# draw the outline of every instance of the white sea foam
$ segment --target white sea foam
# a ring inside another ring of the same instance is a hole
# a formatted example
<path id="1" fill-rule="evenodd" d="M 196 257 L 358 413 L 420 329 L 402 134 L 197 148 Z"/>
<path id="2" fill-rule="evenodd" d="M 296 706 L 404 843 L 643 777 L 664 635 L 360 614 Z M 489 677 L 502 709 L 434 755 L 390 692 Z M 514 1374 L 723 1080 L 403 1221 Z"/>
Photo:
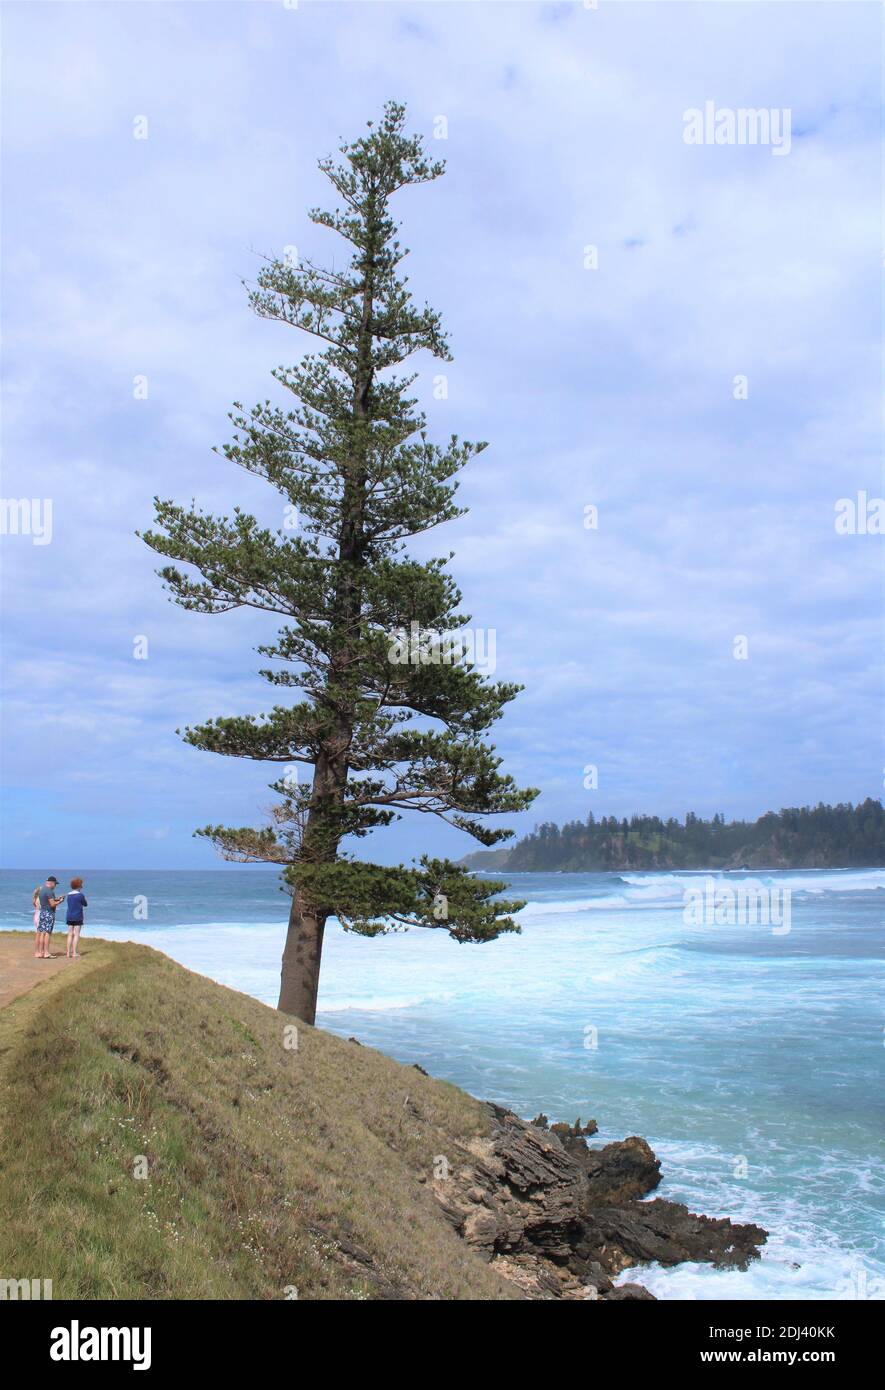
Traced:
<path id="1" fill-rule="evenodd" d="M 787 1246 L 775 1240 L 746 1271 L 734 1269 L 716 1269 L 701 1263 L 684 1263 L 671 1268 L 654 1265 L 632 1267 L 619 1276 L 617 1283 L 639 1282 L 658 1298 L 666 1300 L 719 1300 L 762 1301 L 792 1299 L 805 1301 L 869 1299 L 879 1301 L 885 1299 L 885 1281 L 877 1270 L 853 1253 L 813 1245 Z"/>
<path id="2" fill-rule="evenodd" d="M 630 911 L 659 909 L 682 904 L 682 889 L 669 891 L 655 885 L 647 888 L 639 888 L 632 891 L 607 893 L 582 899 L 553 902 L 529 900 L 516 918 L 520 922 L 550 917 L 575 916 L 620 910 Z"/>
<path id="3" fill-rule="evenodd" d="M 885 888 L 885 868 L 782 871 L 759 869 L 751 871 L 753 877 L 781 888 L 788 888 L 793 892 L 807 892 L 811 893 L 876 891 Z M 732 885 L 740 884 L 742 877 L 741 872 L 725 872 L 721 870 L 694 870 L 684 872 L 636 874 L 623 873 L 623 880 L 635 889 L 657 890 L 663 896 L 681 897 L 687 887 L 697 887 L 699 879 L 713 878 L 714 882 Z"/>
<path id="4" fill-rule="evenodd" d="M 320 1012 L 323 1016 L 351 1012 L 370 1013 L 406 1010 L 419 1007 L 429 1002 L 439 1003 L 444 1002 L 449 996 L 442 992 L 436 994 L 418 994 L 400 997 L 387 995 L 380 997 L 369 994 L 340 998 L 333 993 L 329 996 L 324 998 Z"/>
<path id="5" fill-rule="evenodd" d="M 634 912 L 650 912 L 669 909 L 682 909 L 687 890 L 696 889 L 710 878 L 717 887 L 737 888 L 743 883 L 751 882 L 797 894 L 815 895 L 885 891 L 885 869 L 810 871 L 791 873 L 757 870 L 751 874 L 731 873 L 714 870 L 621 875 L 609 890 L 578 898 L 552 901 L 529 898 L 517 919 L 521 922 L 546 918 L 621 911 Z"/>
<path id="6" fill-rule="evenodd" d="M 873 1242 L 866 1251 L 857 1251 L 852 1240 L 840 1240 L 831 1230 L 832 1192 L 856 1193 L 865 1168 L 846 1153 L 797 1153 L 792 1144 L 781 1144 L 751 1129 L 745 1136 L 753 1157 L 753 1183 L 734 1177 L 734 1158 L 711 1143 L 660 1140 L 653 1145 L 662 1162 L 665 1181 L 647 1200 L 660 1196 L 685 1203 L 689 1209 L 760 1225 L 770 1234 L 747 1270 L 720 1270 L 704 1263 L 687 1263 L 668 1268 L 655 1264 L 630 1267 L 615 1282 L 638 1282 L 663 1299 L 820 1300 L 885 1299 L 885 1265 Z M 778 1191 L 778 1180 L 792 1173 L 786 1192 Z M 876 1228 L 875 1211 L 870 1226 Z"/>

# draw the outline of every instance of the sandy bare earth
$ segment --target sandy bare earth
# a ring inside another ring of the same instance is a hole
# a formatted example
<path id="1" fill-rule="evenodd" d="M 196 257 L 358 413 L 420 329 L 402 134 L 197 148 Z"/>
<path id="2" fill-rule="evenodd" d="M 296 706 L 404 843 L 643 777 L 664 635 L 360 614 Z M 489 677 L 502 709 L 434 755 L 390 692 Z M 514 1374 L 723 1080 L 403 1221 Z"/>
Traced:
<path id="1" fill-rule="evenodd" d="M 65 954 L 65 934 L 63 929 L 60 938 L 57 928 L 50 942 L 51 959 L 37 959 L 34 955 L 34 933 L 13 932 L 0 935 L 0 1008 L 5 1006 L 18 996 L 27 992 L 42 980 L 65 969 L 76 969 L 83 964 L 82 960 L 67 960 Z"/>

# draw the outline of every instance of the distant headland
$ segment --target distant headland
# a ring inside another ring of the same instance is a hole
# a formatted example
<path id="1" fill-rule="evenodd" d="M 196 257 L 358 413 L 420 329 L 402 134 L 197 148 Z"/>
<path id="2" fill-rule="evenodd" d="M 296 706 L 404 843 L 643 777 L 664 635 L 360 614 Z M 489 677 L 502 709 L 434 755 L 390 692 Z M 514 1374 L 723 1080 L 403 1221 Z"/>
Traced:
<path id="1" fill-rule="evenodd" d="M 639 814 L 626 818 L 590 816 L 561 826 L 545 822 L 510 848 L 473 852 L 459 861 L 469 868 L 518 872 L 563 871 L 600 871 L 721 868 L 774 869 L 871 867 L 885 865 L 885 811 L 880 801 L 869 798 L 855 806 L 850 803 L 786 809 L 765 814 L 754 822 L 725 820 L 719 813 L 709 821 L 688 812 L 683 821 Z"/>

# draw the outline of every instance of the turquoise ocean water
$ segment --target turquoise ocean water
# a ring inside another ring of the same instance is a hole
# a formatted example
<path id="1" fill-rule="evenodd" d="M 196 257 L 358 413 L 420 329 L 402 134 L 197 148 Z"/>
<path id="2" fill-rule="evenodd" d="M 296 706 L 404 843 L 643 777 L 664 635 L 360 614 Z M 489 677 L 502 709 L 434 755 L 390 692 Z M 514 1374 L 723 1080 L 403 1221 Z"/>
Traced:
<path id="1" fill-rule="evenodd" d="M 747 1272 L 719 1272 L 695 1265 L 634 1271 L 660 1298 L 885 1298 L 885 1167 L 883 1161 L 885 870 L 759 872 L 752 881 L 790 892 L 790 931 L 778 934 L 766 925 L 686 925 L 684 894 L 707 876 L 687 873 L 513 874 L 512 893 L 529 901 L 520 916 L 523 934 L 482 946 L 457 946 L 443 932 L 416 931 L 368 941 L 328 927 L 318 1024 L 360 1040 L 531 1118 L 542 1110 L 552 1119 L 597 1118 L 601 1141 L 636 1133 L 647 1138 L 663 1163 L 664 1181 L 657 1194 L 686 1202 L 696 1211 L 757 1221 L 772 1233 L 763 1258 Z M 147 942 L 190 968 L 275 1005 L 287 904 L 273 873 L 256 872 L 79 871 L 90 899 L 86 932 Z M 0 927 L 28 928 L 30 891 L 42 873 L 4 873 L 0 890 Z M 735 885 L 742 876 L 715 874 L 716 883 Z M 136 920 L 137 898 L 149 915 Z"/>

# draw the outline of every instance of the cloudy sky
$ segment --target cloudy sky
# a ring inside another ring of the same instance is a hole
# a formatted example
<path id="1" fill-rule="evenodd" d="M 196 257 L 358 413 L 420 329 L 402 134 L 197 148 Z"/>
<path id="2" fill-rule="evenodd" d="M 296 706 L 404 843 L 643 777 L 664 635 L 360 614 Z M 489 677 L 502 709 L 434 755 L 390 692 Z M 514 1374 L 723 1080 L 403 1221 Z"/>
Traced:
<path id="1" fill-rule="evenodd" d="M 879 796 L 883 780 L 882 537 L 836 534 L 837 499 L 882 495 L 881 339 L 880 3 L 796 3 L 431 3 L 38 3 L 4 6 L 4 498 L 52 499 L 52 537 L 4 535 L 4 863 L 24 867 L 214 867 L 212 848 L 190 837 L 195 825 L 259 821 L 269 800 L 266 769 L 184 747 L 174 729 L 221 713 L 258 712 L 274 702 L 253 649 L 271 633 L 270 619 L 250 612 L 208 618 L 170 605 L 135 529 L 150 523 L 153 493 L 225 512 L 236 503 L 279 525 L 279 499 L 210 450 L 230 437 L 226 410 L 278 393 L 268 373 L 309 347 L 293 330 L 253 318 L 242 290 L 262 255 L 293 245 L 321 262 L 341 253 L 332 234 L 309 223 L 305 208 L 329 201 L 315 162 L 395 97 L 449 168 L 443 181 L 399 195 L 413 289 L 442 312 L 455 349 L 446 400 L 433 400 L 434 362 L 424 359 L 418 389 L 435 432 L 491 441 L 461 484 L 469 514 L 435 536 L 431 552 L 449 547 L 473 622 L 496 631 L 497 676 L 526 683 L 495 736 L 509 770 L 543 794 L 516 826 L 602 813 L 755 815 L 785 805 Z M 684 112 L 708 103 L 789 113 L 790 148 L 686 144 Z M 388 861 L 426 849 L 460 855 L 474 842 L 424 819 L 378 835 L 370 853 Z M 584 788 L 589 764 L 598 767 L 598 789 Z M 598 507 L 598 529 L 585 527 L 586 507 Z"/>

